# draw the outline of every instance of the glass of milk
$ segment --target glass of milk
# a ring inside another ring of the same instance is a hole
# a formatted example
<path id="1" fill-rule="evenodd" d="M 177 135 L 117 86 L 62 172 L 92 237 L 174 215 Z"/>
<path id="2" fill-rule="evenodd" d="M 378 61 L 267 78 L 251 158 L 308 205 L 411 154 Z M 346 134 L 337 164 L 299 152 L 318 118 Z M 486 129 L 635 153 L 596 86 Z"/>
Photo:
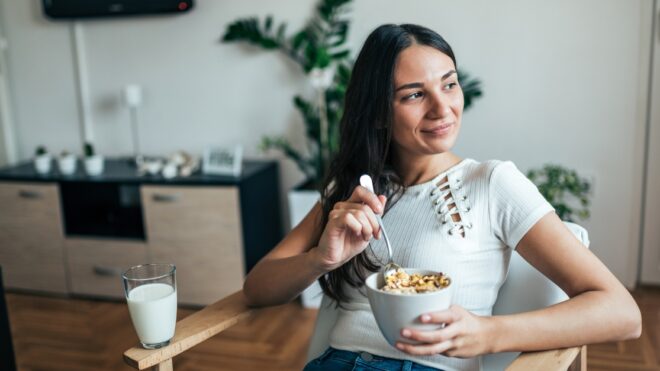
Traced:
<path id="1" fill-rule="evenodd" d="M 177 304 L 176 275 L 175 277 L 176 267 L 172 264 L 145 264 L 130 268 L 122 275 L 126 298 L 131 318 L 139 339 L 143 347 L 147 349 L 156 349 L 168 345 L 175 332 Z"/>

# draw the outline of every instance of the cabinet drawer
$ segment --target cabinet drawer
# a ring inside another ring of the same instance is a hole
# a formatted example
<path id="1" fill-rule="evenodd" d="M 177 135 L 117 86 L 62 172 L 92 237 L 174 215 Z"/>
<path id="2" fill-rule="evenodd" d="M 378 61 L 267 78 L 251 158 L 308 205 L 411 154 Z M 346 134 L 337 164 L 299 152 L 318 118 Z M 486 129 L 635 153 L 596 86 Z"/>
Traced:
<path id="1" fill-rule="evenodd" d="M 71 239 L 66 239 L 65 244 L 67 252 L 67 260 L 71 284 L 71 292 L 77 294 L 120 298 L 124 298 L 121 273 L 132 266 L 147 263 L 147 248 L 145 243 L 113 240 Z"/>
<path id="2" fill-rule="evenodd" d="M 178 241 L 193 242 L 197 241 L 207 242 L 211 239 L 223 238 L 227 244 L 240 245 L 240 211 L 238 191 L 237 187 L 170 187 L 142 186 L 141 190 L 143 210 L 147 226 L 148 240 L 153 241 L 165 242 Z"/>
<path id="3" fill-rule="evenodd" d="M 143 186 L 141 190 L 143 210 L 149 251 L 154 262 L 173 263 L 177 266 L 177 280 L 179 301 L 182 303 L 204 305 L 209 304 L 241 288 L 244 276 L 244 264 L 239 205 L 239 193 L 237 187 L 217 187 Z"/>
<path id="4" fill-rule="evenodd" d="M 67 289 L 64 263 L 62 226 L 58 187 L 54 184 L 40 183 L 23 183 L 1 182 L 0 187 L 0 254 L 0 263 L 3 267 L 7 287 L 34 290 L 65 293 Z"/>

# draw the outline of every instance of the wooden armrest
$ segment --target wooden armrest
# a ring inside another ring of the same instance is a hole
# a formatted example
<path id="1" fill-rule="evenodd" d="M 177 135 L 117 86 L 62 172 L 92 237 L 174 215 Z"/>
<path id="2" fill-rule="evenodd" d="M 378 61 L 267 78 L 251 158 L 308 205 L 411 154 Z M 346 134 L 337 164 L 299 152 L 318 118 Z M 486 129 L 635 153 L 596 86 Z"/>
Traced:
<path id="1" fill-rule="evenodd" d="M 169 345 L 159 349 L 151 350 L 145 349 L 138 346 L 131 348 L 124 353 L 124 359 L 127 364 L 137 369 L 142 370 L 166 362 L 177 355 L 202 342 L 237 323 L 251 314 L 254 310 L 247 306 L 243 292 L 239 291 L 204 308 L 177 322 L 174 336 Z M 171 362 L 169 368 L 171 369 Z"/>
<path id="2" fill-rule="evenodd" d="M 172 370 L 172 358 L 228 328 L 250 315 L 256 310 L 248 307 L 243 292 L 239 291 L 214 303 L 191 315 L 177 322 L 175 334 L 169 345 L 159 349 L 149 350 L 137 346 L 127 350 L 124 354 L 124 359 L 127 364 L 137 369 L 141 370 L 152 367 L 156 370 Z M 586 371 L 586 346 L 544 351 L 522 353 L 505 369 L 509 371 L 532 371 L 561 370 Z"/>
<path id="3" fill-rule="evenodd" d="M 506 369 L 506 371 L 534 371 L 559 370 L 563 371 L 569 369 L 572 371 L 586 371 L 586 345 L 579 347 L 532 352 L 526 352 L 519 355 Z"/>

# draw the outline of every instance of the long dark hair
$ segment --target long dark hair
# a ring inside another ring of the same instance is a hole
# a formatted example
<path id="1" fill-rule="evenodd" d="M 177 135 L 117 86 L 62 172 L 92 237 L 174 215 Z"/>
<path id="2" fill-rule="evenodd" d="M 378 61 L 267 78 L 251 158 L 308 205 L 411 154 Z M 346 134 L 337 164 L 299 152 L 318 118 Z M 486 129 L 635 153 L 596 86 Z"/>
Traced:
<path id="1" fill-rule="evenodd" d="M 385 194 L 388 198 L 386 213 L 406 189 L 393 168 L 391 147 L 392 137 L 392 104 L 394 97 L 394 71 L 399 53 L 411 45 L 418 44 L 432 47 L 449 56 L 456 67 L 456 61 L 451 47 L 439 34 L 425 27 L 409 24 L 398 25 L 387 24 L 378 27 L 367 38 L 354 65 L 352 74 L 345 96 L 344 113 L 340 126 L 340 140 L 339 151 L 332 163 L 322 188 L 322 202 L 323 210 L 322 227 L 327 224 L 329 213 L 337 202 L 348 199 L 359 182 L 359 175 L 367 173 L 374 179 L 374 187 L 377 194 Z M 323 292 L 340 304 L 348 299 L 343 283 L 357 288 L 363 285 L 367 272 L 377 271 L 379 266 L 370 259 L 365 250 L 343 265 L 319 279 Z"/>

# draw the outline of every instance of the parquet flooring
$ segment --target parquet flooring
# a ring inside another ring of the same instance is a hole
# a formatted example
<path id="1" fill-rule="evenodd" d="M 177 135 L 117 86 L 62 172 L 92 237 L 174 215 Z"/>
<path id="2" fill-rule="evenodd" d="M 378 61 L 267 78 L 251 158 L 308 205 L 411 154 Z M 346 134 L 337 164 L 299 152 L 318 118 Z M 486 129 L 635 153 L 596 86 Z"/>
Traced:
<path id="1" fill-rule="evenodd" d="M 17 361 L 20 371 L 133 370 L 122 362 L 122 353 L 137 342 L 137 338 L 131 326 L 125 303 L 88 300 L 56 298 L 9 293 L 6 295 Z M 287 305 L 267 309 L 250 321 L 246 321 L 197 346 L 175 359 L 173 368 L 177 371 L 191 371 L 222 370 L 231 371 L 270 370 L 275 371 L 300 370 L 305 362 L 306 349 L 317 311 L 302 309 L 296 302 Z M 588 370 L 593 371 L 660 371 L 660 288 L 642 288 L 632 293 L 642 309 L 644 330 L 641 339 L 624 342 L 590 345 L 588 349 Z M 179 318 L 183 318 L 194 311 L 190 309 L 179 309 Z"/>

